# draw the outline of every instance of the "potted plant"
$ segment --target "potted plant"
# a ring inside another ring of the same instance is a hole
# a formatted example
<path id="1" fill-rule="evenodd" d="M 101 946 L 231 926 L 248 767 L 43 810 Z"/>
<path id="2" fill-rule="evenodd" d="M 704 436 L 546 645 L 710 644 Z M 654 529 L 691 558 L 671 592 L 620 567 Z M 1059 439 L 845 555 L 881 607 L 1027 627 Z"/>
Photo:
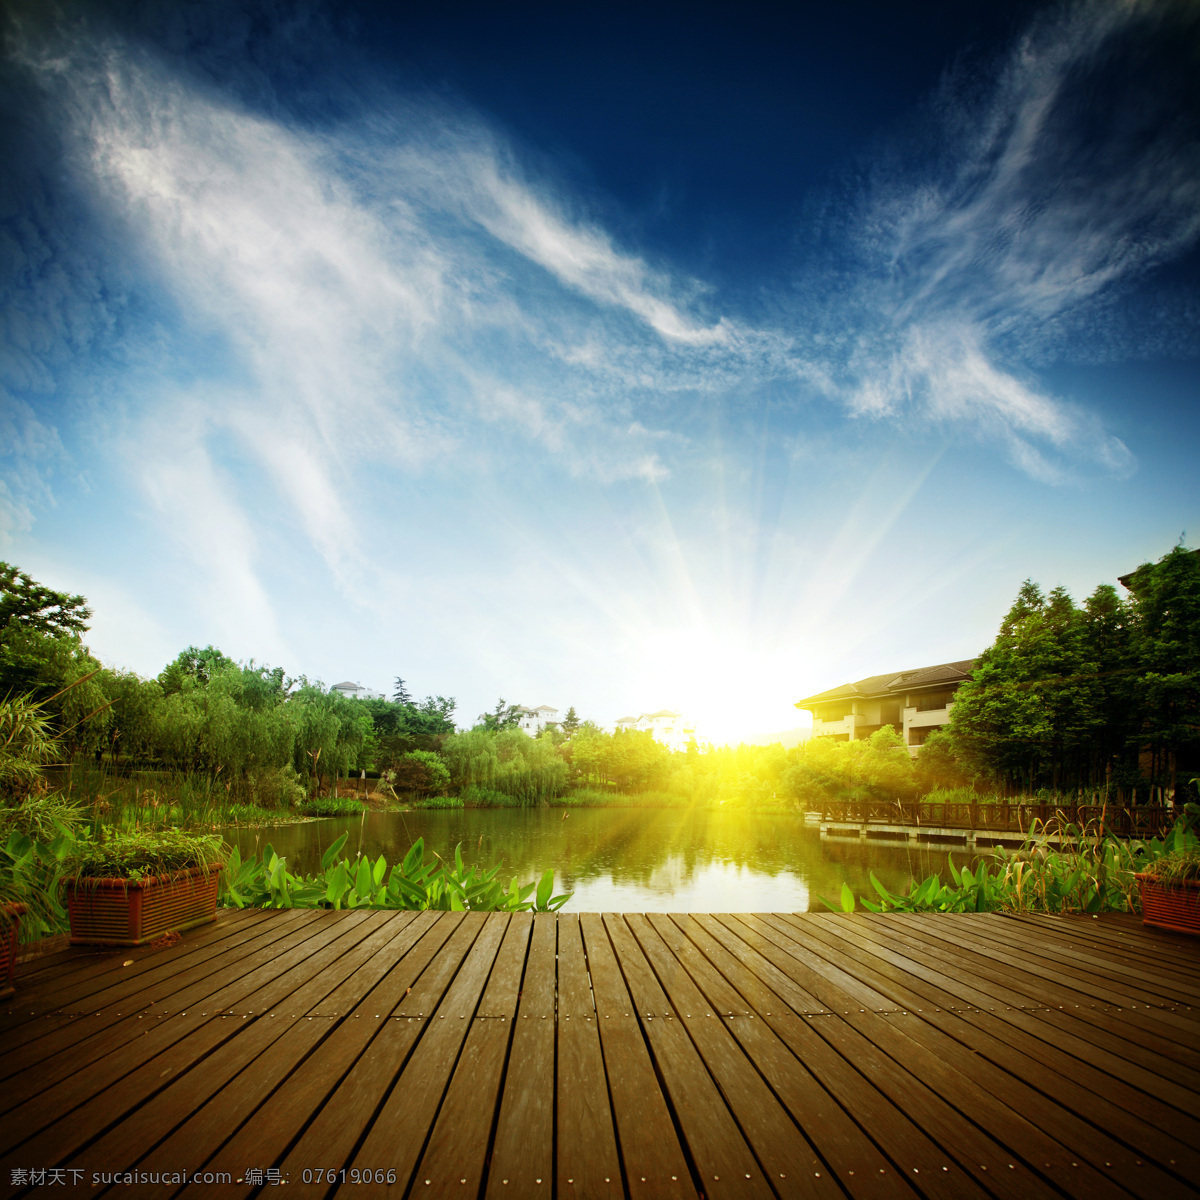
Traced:
<path id="1" fill-rule="evenodd" d="M 80 842 L 67 863 L 66 894 L 72 944 L 138 946 L 173 931 L 178 932 L 214 920 L 220 876 L 227 848 L 218 834 L 197 835 L 175 830 L 113 834 L 101 840 Z"/>
<path id="2" fill-rule="evenodd" d="M 1193 845 L 1170 851 L 1151 861 L 1136 876 L 1141 894 L 1144 924 L 1200 936 L 1200 850 Z"/>

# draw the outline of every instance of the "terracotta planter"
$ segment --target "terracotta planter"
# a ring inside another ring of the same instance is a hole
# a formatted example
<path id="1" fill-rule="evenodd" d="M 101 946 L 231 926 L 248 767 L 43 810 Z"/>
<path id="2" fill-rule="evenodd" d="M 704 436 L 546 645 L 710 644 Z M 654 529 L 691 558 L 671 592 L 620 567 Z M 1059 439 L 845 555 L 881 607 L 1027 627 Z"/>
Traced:
<path id="1" fill-rule="evenodd" d="M 14 975 L 20 917 L 27 911 L 26 906 L 18 902 L 10 902 L 0 906 L 0 998 L 5 998 L 14 992 Z"/>
<path id="2" fill-rule="evenodd" d="M 83 878 L 67 882 L 67 902 L 72 944 L 135 946 L 150 942 L 171 931 L 183 931 L 214 920 L 221 866 L 210 868 L 199 867 L 165 876 L 133 881 L 108 878 Z"/>
<path id="3" fill-rule="evenodd" d="M 1144 924 L 1194 935 L 1200 935 L 1200 881 L 1184 881 L 1169 885 L 1162 885 L 1154 875 L 1139 872 L 1136 876 L 1141 894 Z"/>

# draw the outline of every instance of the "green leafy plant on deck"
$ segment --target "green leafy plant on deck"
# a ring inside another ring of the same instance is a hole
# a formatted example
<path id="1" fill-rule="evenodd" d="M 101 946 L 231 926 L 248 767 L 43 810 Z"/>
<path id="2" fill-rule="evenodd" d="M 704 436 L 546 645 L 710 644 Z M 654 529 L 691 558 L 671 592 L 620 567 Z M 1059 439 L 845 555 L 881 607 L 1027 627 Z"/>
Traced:
<path id="1" fill-rule="evenodd" d="M 279 908 L 310 907 L 341 909 L 360 908 L 459 911 L 558 911 L 570 898 L 570 893 L 553 897 L 553 872 L 548 870 L 537 884 L 520 885 L 514 878 L 505 889 L 498 880 L 499 864 L 486 871 L 464 866 L 460 846 L 456 848 L 452 865 L 435 856 L 434 862 L 426 861 L 423 839 L 416 840 L 403 861 L 390 869 L 383 854 L 373 862 L 369 857 L 339 858 L 349 835 L 343 833 L 323 855 L 320 872 L 312 875 L 292 874 L 270 845 L 266 845 L 261 861 L 255 855 L 243 860 L 236 848 L 232 851 L 222 880 L 221 901 L 225 906 Z"/>
<path id="2" fill-rule="evenodd" d="M 96 838 L 79 838 L 63 857 L 63 868 L 72 878 L 121 878 L 134 882 L 153 877 L 167 876 L 194 868 L 214 868 L 225 863 L 227 848 L 219 834 L 196 834 L 177 829 L 142 830 Z"/>

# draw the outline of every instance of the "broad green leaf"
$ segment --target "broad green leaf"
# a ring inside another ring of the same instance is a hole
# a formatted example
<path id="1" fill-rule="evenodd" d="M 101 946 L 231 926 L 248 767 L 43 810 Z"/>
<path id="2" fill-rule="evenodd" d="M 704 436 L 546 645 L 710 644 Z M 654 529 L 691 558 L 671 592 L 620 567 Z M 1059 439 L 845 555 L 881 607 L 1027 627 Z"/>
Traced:
<path id="1" fill-rule="evenodd" d="M 332 843 L 322 856 L 321 863 L 323 871 L 328 870 L 337 858 L 345 844 L 348 838 L 348 832 L 344 832 L 341 836 Z"/>
<path id="2" fill-rule="evenodd" d="M 339 864 L 327 875 L 327 886 L 325 892 L 325 898 L 336 908 L 340 908 L 343 895 L 346 889 L 348 880 L 345 862 Z"/>

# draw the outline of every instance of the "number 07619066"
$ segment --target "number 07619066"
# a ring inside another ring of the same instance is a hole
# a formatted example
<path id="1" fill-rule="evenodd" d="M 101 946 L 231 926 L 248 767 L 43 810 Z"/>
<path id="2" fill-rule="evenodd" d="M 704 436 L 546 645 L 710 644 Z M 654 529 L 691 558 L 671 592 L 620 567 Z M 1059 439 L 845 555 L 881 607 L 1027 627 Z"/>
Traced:
<path id="1" fill-rule="evenodd" d="M 395 1169 L 345 1168 L 323 1168 L 311 1169 L 305 1168 L 300 1175 L 304 1184 L 316 1183 L 346 1183 L 355 1184 L 378 1183 L 393 1184 L 397 1181 Z"/>

